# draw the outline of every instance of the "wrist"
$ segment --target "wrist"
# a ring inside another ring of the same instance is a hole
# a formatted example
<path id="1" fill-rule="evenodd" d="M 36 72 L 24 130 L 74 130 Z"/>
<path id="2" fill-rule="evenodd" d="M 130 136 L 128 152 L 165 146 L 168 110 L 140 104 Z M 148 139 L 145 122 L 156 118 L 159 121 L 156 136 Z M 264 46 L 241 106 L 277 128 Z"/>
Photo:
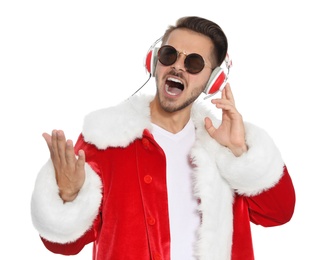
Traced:
<path id="1" fill-rule="evenodd" d="M 59 195 L 61 199 L 62 199 L 64 203 L 69 202 L 70 202 L 74 201 L 78 194 L 78 192 L 67 192 L 59 190 Z"/>
<path id="2" fill-rule="evenodd" d="M 244 153 L 248 151 L 248 148 L 246 144 L 242 145 L 240 148 L 239 146 L 237 147 L 229 148 L 233 154 L 237 157 L 239 157 Z"/>

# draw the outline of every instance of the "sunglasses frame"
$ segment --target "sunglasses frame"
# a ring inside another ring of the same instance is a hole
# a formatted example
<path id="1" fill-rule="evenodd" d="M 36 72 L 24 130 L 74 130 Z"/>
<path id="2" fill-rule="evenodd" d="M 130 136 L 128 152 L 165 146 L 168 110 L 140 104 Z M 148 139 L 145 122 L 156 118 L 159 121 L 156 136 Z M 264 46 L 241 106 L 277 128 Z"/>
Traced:
<path id="1" fill-rule="evenodd" d="M 200 54 L 194 53 L 188 54 L 185 52 L 180 52 L 174 47 L 170 45 L 164 45 L 160 47 L 158 51 L 158 59 L 161 64 L 165 66 L 170 66 L 176 62 L 181 54 L 185 55 L 184 65 L 187 72 L 191 74 L 197 74 L 201 72 L 205 67 L 209 67 L 211 69 L 210 67 L 206 65 L 205 60 Z M 168 48 L 174 52 L 171 55 L 177 54 L 175 59 L 172 63 L 168 63 L 164 61 L 161 60 L 161 50 L 166 50 L 164 49 Z M 194 70 L 194 72 L 192 67 L 191 69 L 191 59 L 193 62 L 192 58 L 196 59 L 200 59 L 199 60 L 202 65 L 202 68 L 198 70 Z"/>

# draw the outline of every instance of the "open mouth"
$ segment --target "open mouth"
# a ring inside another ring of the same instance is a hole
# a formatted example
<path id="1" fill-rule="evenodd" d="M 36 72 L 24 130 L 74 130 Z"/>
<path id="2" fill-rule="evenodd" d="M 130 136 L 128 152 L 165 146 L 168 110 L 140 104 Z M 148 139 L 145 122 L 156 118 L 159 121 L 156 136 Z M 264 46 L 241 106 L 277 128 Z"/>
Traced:
<path id="1" fill-rule="evenodd" d="M 178 95 L 184 90 L 184 86 L 182 82 L 180 80 L 173 78 L 167 78 L 166 83 L 166 91 L 169 95 L 173 95 L 174 96 Z"/>

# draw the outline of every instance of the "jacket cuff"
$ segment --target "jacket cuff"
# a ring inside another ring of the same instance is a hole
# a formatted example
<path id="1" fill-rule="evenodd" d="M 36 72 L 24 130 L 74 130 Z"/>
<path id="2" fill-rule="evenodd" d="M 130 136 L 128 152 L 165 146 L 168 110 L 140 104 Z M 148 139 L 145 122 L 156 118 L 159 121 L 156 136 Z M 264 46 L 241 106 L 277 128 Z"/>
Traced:
<path id="1" fill-rule="evenodd" d="M 71 202 L 64 203 L 59 194 L 58 186 L 56 182 L 54 167 L 50 159 L 41 169 L 37 177 L 31 201 L 31 211 L 32 221 L 34 226 L 42 237 L 49 241 L 63 244 L 75 241 L 91 228 L 94 220 L 98 214 L 99 209 L 102 197 L 102 186 L 100 178 L 91 168 L 86 162 L 85 169 L 86 175 L 84 184 L 75 200 Z"/>
<path id="2" fill-rule="evenodd" d="M 281 156 L 280 152 L 268 134 L 264 130 L 249 123 L 245 123 L 246 138 L 246 142 L 248 146 L 248 151 L 243 154 L 239 157 L 234 156 L 232 152 L 227 147 L 220 147 L 220 151 L 217 152 L 216 160 L 222 176 L 238 194 L 249 196 L 256 195 L 261 192 L 274 186 L 279 180 L 283 174 L 284 163 Z"/>

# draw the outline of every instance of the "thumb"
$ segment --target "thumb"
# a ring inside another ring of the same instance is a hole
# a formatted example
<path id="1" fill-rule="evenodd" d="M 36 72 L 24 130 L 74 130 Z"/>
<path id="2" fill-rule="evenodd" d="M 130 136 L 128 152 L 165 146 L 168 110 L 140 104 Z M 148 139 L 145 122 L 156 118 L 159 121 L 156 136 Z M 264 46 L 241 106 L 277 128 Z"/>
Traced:
<path id="1" fill-rule="evenodd" d="M 78 152 L 78 158 L 77 163 L 79 168 L 80 167 L 82 169 L 84 169 L 85 163 L 85 154 L 84 150 L 80 149 Z"/>
<path id="2" fill-rule="evenodd" d="M 48 147 L 50 151 L 52 150 L 52 146 L 51 135 L 50 135 L 47 133 L 43 133 L 42 135 L 47 144 Z"/>
<path id="3" fill-rule="evenodd" d="M 205 120 L 205 126 L 206 130 L 211 137 L 213 137 L 214 134 L 216 130 L 217 129 L 213 126 L 212 121 L 210 118 L 206 117 Z"/>

